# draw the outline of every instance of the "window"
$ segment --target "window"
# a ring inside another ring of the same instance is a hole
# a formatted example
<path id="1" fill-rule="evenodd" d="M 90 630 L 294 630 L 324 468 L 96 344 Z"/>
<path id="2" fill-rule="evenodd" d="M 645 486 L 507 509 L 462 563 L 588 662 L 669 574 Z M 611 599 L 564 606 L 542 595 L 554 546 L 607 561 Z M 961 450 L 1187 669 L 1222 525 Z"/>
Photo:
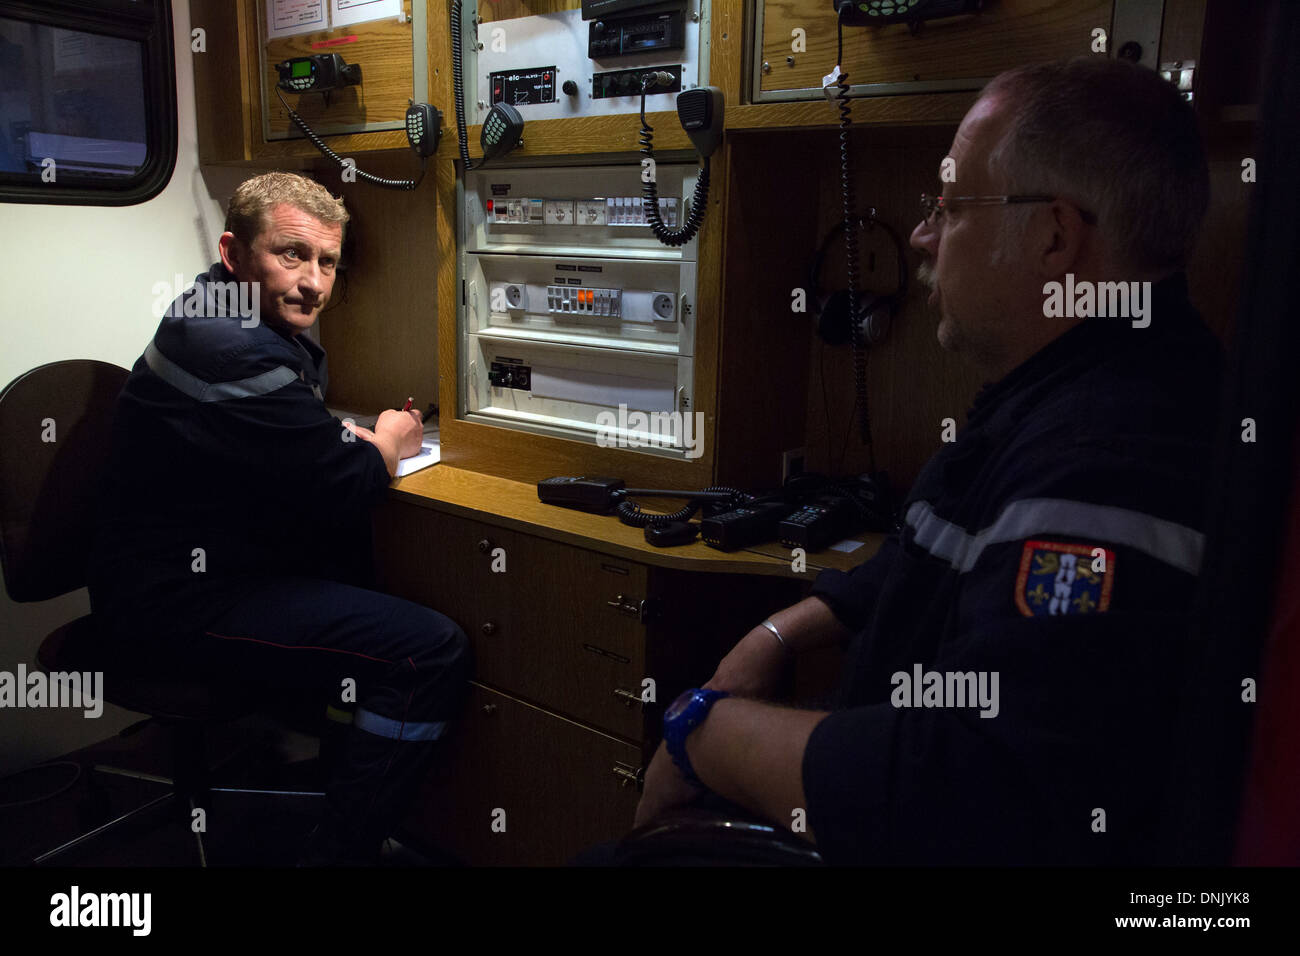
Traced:
<path id="1" fill-rule="evenodd" d="M 45 0 L 39 3 L 0 1 L 0 201 L 98 205 L 128 205 L 150 199 L 165 187 L 174 169 L 177 146 L 176 96 L 170 0 Z"/>

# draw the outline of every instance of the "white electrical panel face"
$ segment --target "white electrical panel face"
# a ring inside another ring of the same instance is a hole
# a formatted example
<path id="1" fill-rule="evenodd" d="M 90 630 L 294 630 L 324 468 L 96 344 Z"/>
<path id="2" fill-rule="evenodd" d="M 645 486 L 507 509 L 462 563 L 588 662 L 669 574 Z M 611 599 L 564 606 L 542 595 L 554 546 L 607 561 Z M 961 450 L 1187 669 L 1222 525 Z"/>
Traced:
<path id="1" fill-rule="evenodd" d="M 695 282 L 695 263 L 522 255 L 470 254 L 466 256 L 465 293 L 466 329 L 472 333 L 490 330 L 496 334 L 529 338 L 544 336 L 548 341 L 616 348 L 633 346 L 648 350 L 690 355 L 693 350 L 693 325 L 686 307 Z"/>
<path id="2" fill-rule="evenodd" d="M 466 419 L 681 458 L 699 455 L 698 429 L 694 427 L 693 370 L 697 268 L 694 241 L 676 249 L 660 244 L 644 221 L 639 165 L 472 170 L 465 179 L 461 223 L 461 415 Z M 698 167 L 668 163 L 657 168 L 661 216 L 685 218 Z"/>
<path id="3" fill-rule="evenodd" d="M 502 102 L 516 107 L 525 121 L 630 113 L 640 111 L 640 79 L 649 70 L 667 72 L 673 83 L 647 93 L 647 112 L 675 109 L 676 93 L 707 84 L 708 0 L 672 0 L 651 6 L 620 11 L 591 20 L 583 20 L 580 9 L 503 20 L 465 15 L 465 106 L 468 123 L 482 123 L 494 103 Z"/>
<path id="4" fill-rule="evenodd" d="M 494 165 L 470 171 L 466 179 L 464 213 L 466 248 L 472 251 L 526 252 L 540 248 L 580 255 L 585 253 L 673 260 L 696 259 L 696 239 L 676 249 L 660 243 L 646 224 L 641 165 L 547 168 L 499 168 Z M 680 228 L 687 218 L 699 166 L 659 162 L 653 166 L 661 218 L 670 229 Z"/>
<path id="5" fill-rule="evenodd" d="M 677 458 L 699 458 L 702 438 L 690 412 L 688 397 L 692 387 L 692 359 L 668 354 L 554 344 L 540 339 L 500 338 L 489 331 L 468 337 L 467 419 L 531 432 L 554 435 Z"/>

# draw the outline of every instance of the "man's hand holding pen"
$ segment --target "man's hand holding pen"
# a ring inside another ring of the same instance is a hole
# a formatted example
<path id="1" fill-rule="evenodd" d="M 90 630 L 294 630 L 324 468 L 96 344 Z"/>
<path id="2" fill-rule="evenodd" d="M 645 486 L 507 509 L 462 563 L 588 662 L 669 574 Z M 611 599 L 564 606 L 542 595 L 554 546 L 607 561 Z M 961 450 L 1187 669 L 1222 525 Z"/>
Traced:
<path id="1" fill-rule="evenodd" d="M 376 446 L 382 454 L 390 476 L 395 475 L 398 461 L 417 455 L 421 451 L 423 434 L 423 420 L 419 411 L 413 408 L 413 398 L 408 398 L 403 410 L 387 409 L 380 413 L 373 431 L 357 426 L 345 423 L 355 434 Z"/>

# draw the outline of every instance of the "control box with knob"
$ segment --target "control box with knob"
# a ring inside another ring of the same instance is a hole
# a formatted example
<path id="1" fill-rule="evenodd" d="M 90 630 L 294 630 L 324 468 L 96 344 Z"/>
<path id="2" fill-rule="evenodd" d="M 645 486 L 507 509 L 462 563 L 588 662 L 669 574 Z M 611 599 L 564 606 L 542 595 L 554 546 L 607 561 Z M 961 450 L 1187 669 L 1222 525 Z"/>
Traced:
<path id="1" fill-rule="evenodd" d="M 638 113 L 642 78 L 653 71 L 672 74 L 672 85 L 650 88 L 657 110 L 670 109 L 671 96 L 708 83 L 708 55 L 712 0 L 640 0 L 635 5 L 588 15 L 577 9 L 505 17 L 495 0 L 468 0 L 461 22 L 470 24 L 463 46 L 464 103 L 468 125 L 485 122 L 492 105 L 509 105 L 518 109 L 525 124 L 540 120 Z"/>

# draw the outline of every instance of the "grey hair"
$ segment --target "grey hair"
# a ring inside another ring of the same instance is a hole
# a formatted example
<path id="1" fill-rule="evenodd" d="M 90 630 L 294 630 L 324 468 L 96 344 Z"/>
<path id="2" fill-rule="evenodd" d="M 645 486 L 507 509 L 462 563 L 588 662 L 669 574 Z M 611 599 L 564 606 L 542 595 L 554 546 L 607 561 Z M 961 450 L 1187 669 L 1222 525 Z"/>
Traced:
<path id="1" fill-rule="evenodd" d="M 1151 71 L 1128 62 L 1098 55 L 1013 69 L 997 76 L 982 90 L 981 99 L 995 97 L 1007 111 L 1009 122 L 1001 140 L 987 156 L 990 174 L 1001 175 L 1008 193 L 1058 195 L 1093 213 L 1116 266 L 1141 273 L 1165 272 L 1183 266 L 1195 243 L 1209 200 L 1209 170 L 1193 111 L 1172 85 Z M 1037 206 L 1027 205 L 1008 209 L 996 258 L 1006 258 L 1013 246 L 1018 248 Z"/>

